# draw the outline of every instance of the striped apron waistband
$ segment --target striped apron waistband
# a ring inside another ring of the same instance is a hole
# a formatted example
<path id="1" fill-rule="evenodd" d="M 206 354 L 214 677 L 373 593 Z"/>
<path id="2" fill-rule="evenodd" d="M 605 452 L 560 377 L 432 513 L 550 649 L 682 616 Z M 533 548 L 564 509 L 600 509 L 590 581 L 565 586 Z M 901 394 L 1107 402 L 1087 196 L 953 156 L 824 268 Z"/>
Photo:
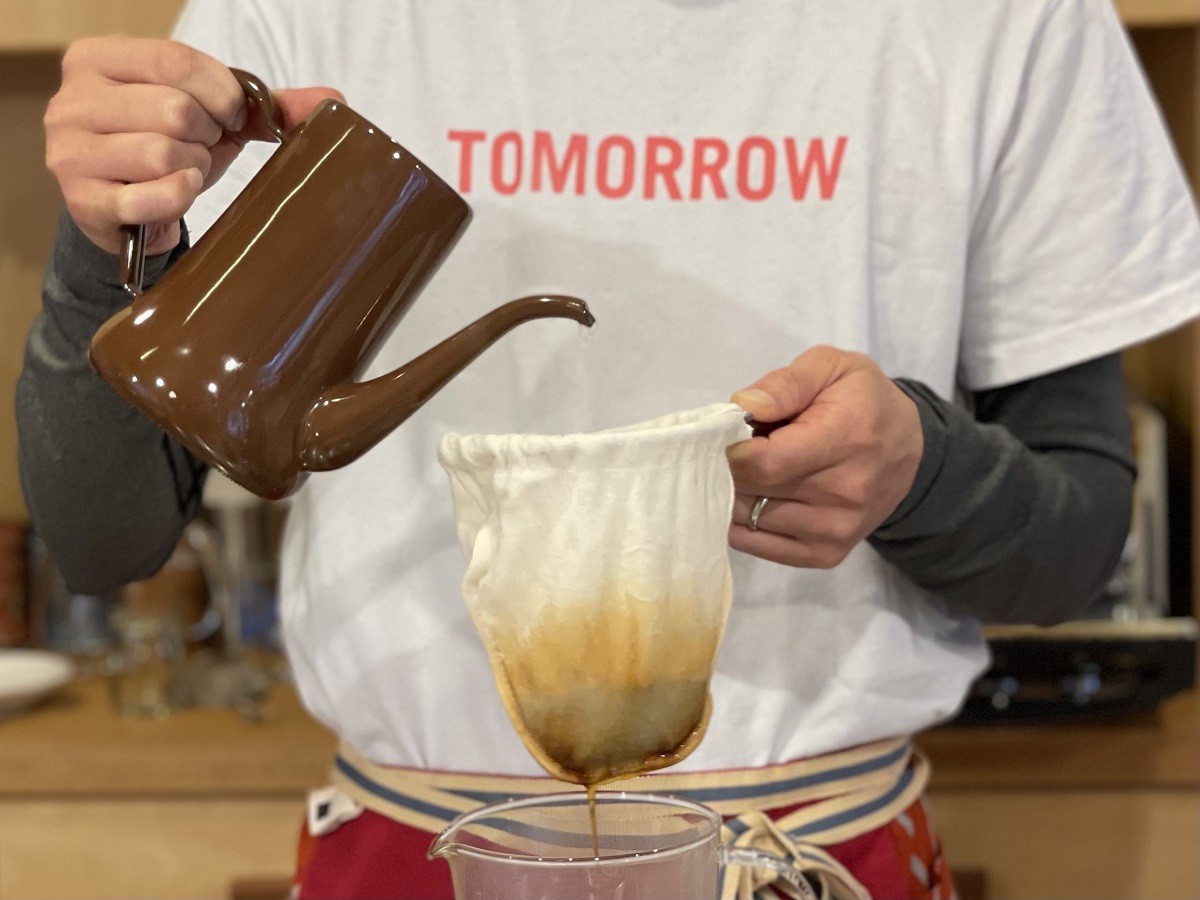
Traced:
<path id="1" fill-rule="evenodd" d="M 728 859 L 735 863 L 751 849 L 773 854 L 786 863 L 774 869 L 727 865 L 721 895 L 724 900 L 749 900 L 770 886 L 776 896 L 804 898 L 812 896 L 806 882 L 794 876 L 803 872 L 820 885 L 824 895 L 837 900 L 867 900 L 868 894 L 851 874 L 824 849 L 887 824 L 920 798 L 928 780 L 929 764 L 907 739 L 891 739 L 820 756 L 761 768 L 697 772 L 662 772 L 604 784 L 604 790 L 666 794 L 703 804 L 726 818 L 721 832 Z M 401 823 L 437 834 L 459 816 L 479 807 L 520 797 L 577 791 L 581 788 L 543 777 L 515 777 L 382 766 L 371 762 L 343 743 L 339 750 L 332 773 L 333 786 L 366 808 Z M 777 818 L 768 813 L 800 805 Z"/>

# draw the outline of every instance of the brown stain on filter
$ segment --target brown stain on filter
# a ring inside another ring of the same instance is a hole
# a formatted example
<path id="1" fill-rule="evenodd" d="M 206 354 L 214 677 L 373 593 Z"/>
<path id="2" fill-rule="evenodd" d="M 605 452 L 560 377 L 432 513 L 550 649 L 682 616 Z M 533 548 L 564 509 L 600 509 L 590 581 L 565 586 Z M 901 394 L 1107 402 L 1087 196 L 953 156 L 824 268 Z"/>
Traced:
<path id="1" fill-rule="evenodd" d="M 667 767 L 687 757 L 703 738 L 711 709 L 709 681 L 724 616 L 706 620 L 693 614 L 696 609 L 723 609 L 722 604 L 694 602 L 695 591 L 651 600 L 627 589 L 614 589 L 591 601 L 545 604 L 532 621 L 485 623 L 493 665 L 509 714 L 528 749 L 554 778 L 590 787 Z"/>

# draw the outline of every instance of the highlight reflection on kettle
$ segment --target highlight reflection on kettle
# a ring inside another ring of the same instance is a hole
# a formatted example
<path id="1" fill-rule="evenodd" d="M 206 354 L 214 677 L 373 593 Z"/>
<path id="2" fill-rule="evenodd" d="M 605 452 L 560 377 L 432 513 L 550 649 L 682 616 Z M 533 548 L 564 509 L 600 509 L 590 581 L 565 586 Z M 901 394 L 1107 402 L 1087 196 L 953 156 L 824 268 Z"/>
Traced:
<path id="1" fill-rule="evenodd" d="M 594 320 L 584 301 L 562 296 L 529 296 L 501 306 L 402 367 L 365 383 L 354 381 L 467 226 L 471 213 L 466 202 L 422 162 L 343 103 L 327 99 L 289 133 L 270 93 L 254 75 L 234 69 L 249 101 L 245 136 L 283 143 L 210 230 L 147 292 L 140 291 L 145 227 L 126 229 L 121 279 L 135 300 L 100 327 L 89 348 L 92 365 L 115 390 L 198 456 L 249 490 L 272 500 L 293 492 L 310 472 L 339 468 L 359 457 L 407 418 L 462 369 L 511 328 L 535 318 L 562 317 L 590 326 Z"/>

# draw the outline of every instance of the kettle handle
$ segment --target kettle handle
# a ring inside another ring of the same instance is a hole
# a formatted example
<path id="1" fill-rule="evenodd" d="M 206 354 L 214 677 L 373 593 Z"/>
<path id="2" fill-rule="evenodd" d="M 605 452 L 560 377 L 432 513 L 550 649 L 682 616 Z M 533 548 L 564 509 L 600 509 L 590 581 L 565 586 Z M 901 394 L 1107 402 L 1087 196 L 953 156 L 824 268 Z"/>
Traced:
<path id="1" fill-rule="evenodd" d="M 272 94 L 261 79 L 249 72 L 236 68 L 229 69 L 241 86 L 247 101 L 248 113 L 245 126 L 236 133 L 246 140 L 261 140 L 271 142 L 283 142 L 288 136 L 281 113 Z M 120 281 L 127 293 L 135 298 L 142 293 L 144 280 L 146 225 L 142 223 L 121 225 L 122 243 L 119 256 L 120 268 Z"/>
<path id="2" fill-rule="evenodd" d="M 135 298 L 143 292 L 146 226 L 146 224 L 121 225 L 122 241 L 120 256 L 120 281 L 127 293 Z"/>

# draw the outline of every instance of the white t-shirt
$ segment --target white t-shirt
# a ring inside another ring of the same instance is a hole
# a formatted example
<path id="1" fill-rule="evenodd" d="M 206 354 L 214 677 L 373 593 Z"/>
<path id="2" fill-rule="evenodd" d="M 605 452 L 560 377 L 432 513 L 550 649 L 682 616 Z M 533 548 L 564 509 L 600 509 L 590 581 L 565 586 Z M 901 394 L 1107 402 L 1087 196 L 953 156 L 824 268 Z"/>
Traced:
<path id="1" fill-rule="evenodd" d="M 890 375 L 920 379 L 944 396 L 1011 383 L 1095 357 L 1169 329 L 1200 311 L 1200 235 L 1188 191 L 1120 24 L 1105 0 L 770 0 L 753 4 L 726 0 L 355 0 L 194 0 L 180 23 L 178 37 L 277 86 L 328 85 L 461 190 L 476 211 L 473 224 L 365 374 L 384 374 L 505 300 L 545 290 L 585 297 L 598 319 L 590 334 L 564 321 L 531 322 L 506 336 L 374 450 L 341 471 L 313 476 L 295 498 L 283 551 L 282 608 L 287 646 L 303 698 L 314 714 L 378 763 L 515 774 L 540 772 L 508 721 L 459 591 L 465 563 L 456 541 L 448 482 L 434 454 L 444 432 L 578 432 L 616 426 L 719 401 L 818 342 L 867 353 Z M 952 714 L 988 658 L 976 621 L 950 613 L 863 544 L 833 571 L 796 570 L 733 552 L 734 605 L 717 663 L 710 733 L 682 769 L 710 769 L 773 763 L 924 728 Z M 198 235 L 271 148 L 253 149 L 187 218 Z"/>

